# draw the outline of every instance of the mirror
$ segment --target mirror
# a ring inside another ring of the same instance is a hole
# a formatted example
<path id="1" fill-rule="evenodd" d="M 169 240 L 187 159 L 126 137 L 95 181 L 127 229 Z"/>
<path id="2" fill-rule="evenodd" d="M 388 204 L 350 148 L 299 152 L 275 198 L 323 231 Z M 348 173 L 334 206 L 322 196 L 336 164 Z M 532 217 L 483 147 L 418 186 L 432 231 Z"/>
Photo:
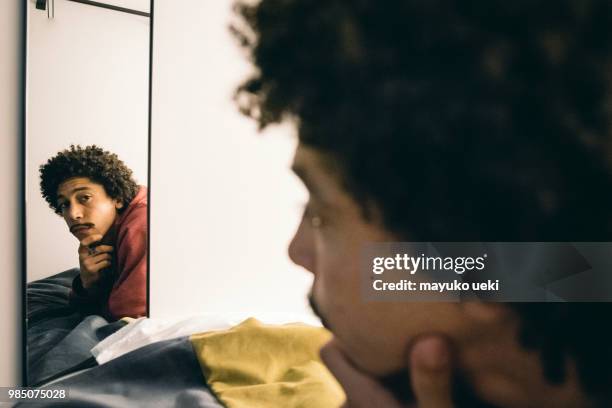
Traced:
<path id="1" fill-rule="evenodd" d="M 25 164 L 26 224 L 26 338 L 24 348 L 27 361 L 27 380 L 29 387 L 44 384 L 67 373 L 91 364 L 91 346 L 126 322 L 121 319 L 148 316 L 148 199 L 150 52 L 150 0 L 92 2 L 79 0 L 26 0 L 26 72 L 25 105 L 26 119 Z"/>

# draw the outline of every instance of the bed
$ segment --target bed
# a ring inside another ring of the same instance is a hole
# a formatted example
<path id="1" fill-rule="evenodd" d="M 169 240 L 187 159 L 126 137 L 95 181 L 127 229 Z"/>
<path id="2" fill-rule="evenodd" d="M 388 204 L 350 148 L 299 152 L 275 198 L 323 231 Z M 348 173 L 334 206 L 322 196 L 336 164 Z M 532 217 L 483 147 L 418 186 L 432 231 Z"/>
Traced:
<path id="1" fill-rule="evenodd" d="M 69 390 L 69 400 L 38 402 L 22 402 L 18 406 L 129 407 L 314 407 L 339 406 L 344 397 L 339 386 L 319 360 L 318 349 L 329 337 L 329 333 L 315 325 L 302 323 L 309 318 L 294 318 L 285 315 L 259 316 L 259 320 L 234 314 L 193 316 L 188 318 L 146 319 L 127 319 L 111 322 L 99 315 L 83 315 L 68 304 L 70 285 L 79 269 L 73 269 L 28 285 L 28 383 L 45 388 L 61 387 Z M 292 324 L 277 324 L 288 321 L 300 322 Z"/>

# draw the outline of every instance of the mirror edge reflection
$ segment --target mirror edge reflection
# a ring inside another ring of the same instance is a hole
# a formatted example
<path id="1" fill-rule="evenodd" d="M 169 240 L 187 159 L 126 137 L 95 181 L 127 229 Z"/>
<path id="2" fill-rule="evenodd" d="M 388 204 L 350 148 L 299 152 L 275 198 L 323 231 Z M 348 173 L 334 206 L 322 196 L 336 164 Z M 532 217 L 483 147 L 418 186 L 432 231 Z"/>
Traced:
<path id="1" fill-rule="evenodd" d="M 19 255 L 20 283 L 21 317 L 20 321 L 21 331 L 17 344 L 21 343 L 20 375 L 20 385 L 24 387 L 30 386 L 28 379 L 29 374 L 27 333 L 28 329 L 27 287 L 28 281 L 27 277 L 28 267 L 27 258 L 28 254 L 27 245 L 27 153 L 28 130 L 27 126 L 28 86 L 27 76 L 28 64 L 28 30 L 29 26 L 28 15 L 29 0 L 23 0 L 20 8 L 21 16 L 21 43 L 19 47 L 21 55 L 20 86 L 19 92 L 21 98 L 18 103 L 20 107 L 20 136 L 18 165 L 19 173 L 18 194 L 20 198 L 20 205 L 18 209 L 18 218 L 21 225 L 20 231 Z M 125 12 L 145 17 L 149 20 L 147 86 L 147 173 L 147 203 L 150 203 L 151 191 L 151 163 L 152 103 L 153 46 L 154 0 L 149 0 L 150 13 L 139 12 L 121 7 L 102 7 L 119 12 Z M 150 317 L 150 233 L 151 221 L 149 204 L 147 204 L 146 291 L 146 318 Z M 90 6 L 97 6 L 91 2 L 68 0 Z"/>

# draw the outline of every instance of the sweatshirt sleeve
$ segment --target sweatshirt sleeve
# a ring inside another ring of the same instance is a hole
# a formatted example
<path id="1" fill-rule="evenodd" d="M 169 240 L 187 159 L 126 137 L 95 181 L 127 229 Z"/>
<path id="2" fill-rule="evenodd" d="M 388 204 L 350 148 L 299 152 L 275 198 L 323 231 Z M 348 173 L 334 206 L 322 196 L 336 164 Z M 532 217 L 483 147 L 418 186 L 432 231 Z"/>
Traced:
<path id="1" fill-rule="evenodd" d="M 111 318 L 118 319 L 125 317 L 130 317 L 134 318 L 146 316 L 147 292 L 147 210 L 146 203 L 133 208 L 120 225 L 117 232 L 117 241 L 116 254 L 118 278 L 115 282 L 108 301 L 108 310 Z"/>

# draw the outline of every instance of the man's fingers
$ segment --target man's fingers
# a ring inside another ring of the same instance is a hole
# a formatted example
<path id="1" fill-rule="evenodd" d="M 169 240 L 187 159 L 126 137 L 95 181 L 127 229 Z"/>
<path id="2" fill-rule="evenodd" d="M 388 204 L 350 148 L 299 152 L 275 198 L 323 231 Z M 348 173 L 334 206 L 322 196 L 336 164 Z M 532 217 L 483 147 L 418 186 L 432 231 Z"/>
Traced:
<path id="1" fill-rule="evenodd" d="M 112 252 L 114 248 L 112 246 L 106 245 L 99 245 L 94 248 L 95 253 L 91 255 L 103 253 L 107 253 Z"/>
<path id="2" fill-rule="evenodd" d="M 101 245 L 94 248 L 88 247 L 83 247 L 83 250 L 79 249 L 79 257 L 81 261 L 83 261 L 89 258 L 94 257 L 101 254 L 107 254 L 113 252 L 114 248 L 111 246 Z"/>
<path id="3" fill-rule="evenodd" d="M 400 406 L 390 393 L 374 380 L 357 370 L 346 358 L 336 342 L 332 340 L 321 349 L 321 358 L 327 367 L 345 390 L 347 401 L 343 407 L 359 408 L 364 407 L 373 407 L 400 408 Z"/>
<path id="4" fill-rule="evenodd" d="M 410 356 L 411 385 L 415 395 L 417 408 L 453 408 L 451 376 L 451 355 L 449 346 L 443 337 L 426 336 L 417 340 L 411 349 Z M 357 408 L 374 407 L 399 408 L 400 404 L 389 391 L 385 389 L 374 379 L 356 369 L 346 357 L 336 341 L 332 340 L 321 349 L 321 357 L 323 361 L 345 390 L 347 401 L 344 407 Z"/>
<path id="5" fill-rule="evenodd" d="M 91 270 L 95 267 L 101 262 L 105 261 L 109 261 L 110 262 L 112 257 L 110 254 L 106 253 L 105 254 L 101 254 L 94 256 L 89 257 L 85 259 L 82 263 L 86 270 Z"/>
<path id="6" fill-rule="evenodd" d="M 80 241 L 79 251 L 78 249 L 79 254 L 84 255 L 89 253 L 89 245 L 93 244 L 102 240 L 103 236 L 100 234 L 93 234 L 86 237 Z"/>
<path id="7" fill-rule="evenodd" d="M 99 254 L 91 257 L 93 264 L 97 264 L 103 261 L 107 261 L 106 260 L 110 261 L 112 257 L 113 256 L 107 253 L 102 253 L 104 254 Z"/>
<path id="8" fill-rule="evenodd" d="M 111 261 L 109 260 L 105 260 L 98 262 L 96 265 L 97 271 L 101 271 L 100 270 L 108 267 L 111 266 Z"/>
<path id="9" fill-rule="evenodd" d="M 85 273 L 87 277 L 88 276 L 92 276 L 96 274 L 102 270 L 103 269 L 111 266 L 111 261 L 107 259 L 105 259 L 95 263 L 92 262 L 85 265 L 85 271 L 82 270 L 82 273 Z"/>
<path id="10" fill-rule="evenodd" d="M 417 340 L 411 350 L 410 355 L 410 367 L 412 387 L 417 401 L 417 408 L 451 408 L 454 406 L 452 400 L 452 394 L 451 355 L 448 343 L 441 337 L 428 336 Z"/>

